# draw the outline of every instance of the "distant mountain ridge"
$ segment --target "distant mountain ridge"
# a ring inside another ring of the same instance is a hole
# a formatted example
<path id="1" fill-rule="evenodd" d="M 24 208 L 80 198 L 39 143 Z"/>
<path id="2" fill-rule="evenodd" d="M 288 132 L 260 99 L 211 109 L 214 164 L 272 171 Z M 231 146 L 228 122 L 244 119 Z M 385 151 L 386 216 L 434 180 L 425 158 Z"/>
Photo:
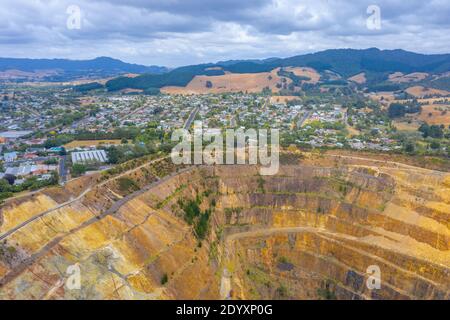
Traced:
<path id="1" fill-rule="evenodd" d="M 158 66 L 148 66 L 126 63 L 120 60 L 107 57 L 100 57 L 90 60 L 49 59 L 6 58 L 0 58 L 0 72 L 6 72 L 11 70 L 15 70 L 23 72 L 18 76 L 29 77 L 33 77 L 33 74 L 45 73 L 43 77 L 50 81 L 66 80 L 84 77 L 93 77 L 116 76 L 126 73 L 135 73 L 140 74 L 144 73 L 159 74 L 169 72 L 169 68 Z M 47 71 L 54 71 L 54 73 L 45 74 Z"/>
<path id="2" fill-rule="evenodd" d="M 302 64 L 320 69 L 328 68 L 332 71 L 337 72 L 346 77 L 363 71 L 386 72 L 393 71 L 408 72 L 444 72 L 450 70 L 450 54 L 434 54 L 428 55 L 411 52 L 399 49 L 393 50 L 382 50 L 374 48 L 360 50 L 354 49 L 333 49 L 311 54 L 295 56 L 281 60 L 281 66 L 298 65 Z"/>
<path id="3" fill-rule="evenodd" d="M 186 86 L 196 75 L 223 75 L 227 72 L 236 73 L 253 73 L 268 72 L 279 67 L 310 67 L 320 71 L 328 70 L 336 73 L 345 79 L 364 71 L 369 82 L 386 80 L 387 73 L 400 72 L 408 73 L 415 72 L 440 73 L 450 71 L 450 54 L 433 54 L 429 55 L 410 52 L 402 50 L 382 50 L 375 48 L 368 49 L 332 49 L 310 54 L 300 55 L 281 59 L 275 58 L 263 60 L 233 60 L 221 62 L 180 67 L 163 74 L 155 75 L 146 74 L 133 78 L 120 77 L 107 82 L 106 87 L 111 91 L 120 90 L 126 88 L 140 89 L 145 90 L 167 86 Z"/>
<path id="4" fill-rule="evenodd" d="M 100 57 L 89 60 L 49 59 L 28 59 L 0 58 L 0 80 L 7 80 L 14 79 L 18 81 L 62 81 L 84 79 L 114 78 L 106 83 L 106 88 L 111 91 L 128 88 L 154 92 L 155 90 L 167 86 L 186 86 L 196 75 L 217 76 L 227 73 L 256 73 L 267 72 L 280 67 L 310 67 L 321 73 L 331 71 L 345 80 L 364 71 L 368 85 L 386 81 L 388 73 L 399 72 L 405 73 L 422 72 L 433 74 L 440 74 L 450 71 L 450 54 L 421 54 L 398 49 L 394 50 L 382 50 L 375 48 L 368 49 L 333 49 L 285 58 L 277 58 L 220 61 L 216 63 L 183 66 L 171 70 L 165 67 L 157 66 L 148 66 L 126 63 L 116 59 L 105 57 Z M 136 77 L 125 77 L 126 73 L 141 74 Z M 444 88 L 450 80 L 439 80 Z M 98 88 L 100 85 L 91 85 L 86 88 Z"/>
<path id="5" fill-rule="evenodd" d="M 249 62 L 259 64 L 264 64 L 280 60 L 280 58 L 272 57 L 274 58 L 258 59 L 244 59 L 232 60 L 220 61 L 215 64 L 223 66 L 238 64 L 236 63 L 244 63 Z"/>
<path id="6" fill-rule="evenodd" d="M 375 48 L 368 49 L 331 49 L 319 52 L 285 58 L 273 58 L 261 60 L 233 60 L 222 62 L 218 62 L 217 65 L 231 68 L 235 72 L 243 71 L 248 72 L 253 68 L 257 70 L 268 70 L 272 68 L 293 66 L 306 67 L 311 67 L 320 71 L 325 70 L 335 71 L 344 77 L 348 77 L 364 71 L 384 72 L 397 71 L 408 73 L 413 72 L 444 72 L 450 70 L 450 54 L 434 54 L 428 55 L 411 52 L 399 49 L 393 50 L 382 50 Z"/>

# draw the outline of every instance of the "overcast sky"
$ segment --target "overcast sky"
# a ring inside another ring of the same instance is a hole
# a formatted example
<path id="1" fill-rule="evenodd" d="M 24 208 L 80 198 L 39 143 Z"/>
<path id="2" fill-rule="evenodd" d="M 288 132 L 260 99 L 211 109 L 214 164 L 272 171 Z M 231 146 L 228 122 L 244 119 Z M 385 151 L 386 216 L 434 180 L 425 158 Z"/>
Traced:
<path id="1" fill-rule="evenodd" d="M 101 56 L 109 56 L 129 62 L 151 65 L 176 66 L 231 59 L 284 57 L 331 48 L 361 48 L 376 47 L 384 49 L 398 48 L 425 53 L 450 53 L 450 0 L 379 0 L 357 1 L 341 0 L 151 0 L 0 0 L 0 57 L 58 58 L 85 59 Z M 371 4 L 380 7 L 381 28 L 377 29 L 372 19 L 367 27 L 367 19 L 376 16 L 366 11 Z M 78 23 L 76 8 L 80 9 L 80 26 Z"/>

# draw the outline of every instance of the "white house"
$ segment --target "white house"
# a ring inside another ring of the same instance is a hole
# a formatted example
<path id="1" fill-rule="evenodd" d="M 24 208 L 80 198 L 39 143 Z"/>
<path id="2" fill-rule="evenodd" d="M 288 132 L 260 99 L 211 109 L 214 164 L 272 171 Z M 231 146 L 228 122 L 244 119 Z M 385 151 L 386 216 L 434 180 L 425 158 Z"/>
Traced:
<path id="1" fill-rule="evenodd" d="M 17 160 L 17 153 L 15 152 L 8 152 L 10 153 L 5 153 L 4 156 L 4 161 L 7 162 L 12 162 L 16 160 Z"/>

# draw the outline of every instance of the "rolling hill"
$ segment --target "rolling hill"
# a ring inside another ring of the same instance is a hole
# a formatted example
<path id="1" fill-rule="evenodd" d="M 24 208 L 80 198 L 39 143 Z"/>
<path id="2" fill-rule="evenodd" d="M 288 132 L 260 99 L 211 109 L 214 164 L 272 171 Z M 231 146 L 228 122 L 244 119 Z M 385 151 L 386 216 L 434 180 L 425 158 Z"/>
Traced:
<path id="1" fill-rule="evenodd" d="M 347 82 L 339 79 L 352 77 L 361 73 L 365 74 L 366 81 L 365 85 L 371 86 L 385 82 L 393 89 L 399 88 L 398 83 L 389 83 L 389 75 L 396 72 L 409 73 L 419 72 L 433 74 L 441 74 L 450 70 L 450 54 L 442 54 L 428 55 L 415 53 L 402 50 L 381 50 L 374 48 L 361 50 L 349 49 L 336 49 L 282 59 L 250 60 L 240 60 L 220 62 L 216 64 L 207 64 L 188 66 L 177 68 L 167 73 L 155 75 L 146 74 L 135 78 L 120 77 L 106 82 L 106 88 L 110 91 L 114 91 L 129 88 L 145 90 L 152 88 L 162 88 L 168 86 L 178 86 L 185 87 L 197 76 L 218 76 L 230 73 L 245 74 L 269 72 L 279 67 L 306 67 L 311 68 L 321 73 L 331 73 L 337 76 L 337 79 L 327 79 L 334 82 L 339 81 L 344 84 Z"/>
<path id="2" fill-rule="evenodd" d="M 255 77 L 259 79 L 257 86 L 250 86 L 252 92 L 268 88 L 277 91 L 286 83 L 299 88 L 305 83 L 316 86 L 327 85 L 354 85 L 367 88 L 371 91 L 389 91 L 404 90 L 411 84 L 443 90 L 450 90 L 450 54 L 421 54 L 400 50 L 380 50 L 375 48 L 361 50 L 351 49 L 334 49 L 286 58 L 273 58 L 258 60 L 233 60 L 179 67 L 172 70 L 165 67 L 131 64 L 107 57 L 101 57 L 89 60 L 45 59 L 24 59 L 0 58 L 0 80 L 12 81 L 66 81 L 84 79 L 95 81 L 101 78 L 114 78 L 103 84 L 90 83 L 76 90 L 106 89 L 110 91 L 119 91 L 125 89 L 139 90 L 148 93 L 171 90 L 175 87 L 175 92 L 183 91 L 205 93 L 204 88 L 191 89 L 201 82 L 208 85 L 211 92 L 226 92 L 229 87 L 231 91 L 247 90 L 248 85 L 241 88 L 240 82 L 247 83 L 254 82 Z M 307 75 L 297 75 L 294 68 L 301 68 L 309 70 L 315 74 L 314 82 L 309 81 Z M 266 74 L 272 73 L 278 69 L 276 76 L 284 82 L 274 84 L 272 79 L 261 79 Z M 132 77 L 127 74 L 138 75 Z M 320 76 L 317 80 L 316 75 Z"/>
<path id="3" fill-rule="evenodd" d="M 126 63 L 119 60 L 106 57 L 99 57 L 91 60 L 46 59 L 27 59 L 5 58 L 0 58 L 0 78 L 7 80 L 27 80 L 64 81 L 82 78 L 88 78 L 117 76 L 126 73 L 134 73 L 141 74 L 145 73 L 154 74 L 160 74 L 168 71 L 168 68 L 157 66 L 146 66 Z"/>

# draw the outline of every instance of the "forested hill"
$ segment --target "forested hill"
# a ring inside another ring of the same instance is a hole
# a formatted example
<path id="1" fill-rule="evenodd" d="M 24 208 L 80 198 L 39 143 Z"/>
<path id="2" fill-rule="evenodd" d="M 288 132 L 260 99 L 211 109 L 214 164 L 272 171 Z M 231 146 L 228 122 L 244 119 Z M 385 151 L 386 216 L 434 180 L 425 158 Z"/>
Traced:
<path id="1" fill-rule="evenodd" d="M 157 66 L 148 66 L 126 63 L 120 60 L 114 59 L 107 57 L 101 57 L 89 60 L 48 59 L 33 59 L 11 58 L 0 58 L 0 70 L 3 78 L 11 78 L 32 80 L 33 78 L 54 81 L 69 80 L 86 77 L 96 77 L 117 76 L 126 73 L 134 73 L 141 74 L 145 73 L 158 74 L 167 72 L 168 68 Z"/>
<path id="2" fill-rule="evenodd" d="M 241 60 L 220 62 L 216 64 L 208 64 L 188 66 L 177 68 L 167 73 L 155 75 L 147 74 L 134 78 L 120 77 L 109 81 L 106 85 L 107 89 L 111 91 L 127 88 L 132 88 L 146 90 L 168 86 L 185 86 L 197 75 L 223 75 L 226 71 L 234 73 L 253 73 L 266 72 L 279 67 L 311 67 L 320 72 L 327 70 L 335 72 L 345 79 L 361 72 L 365 72 L 368 79 L 375 79 L 381 75 L 391 72 L 399 72 L 408 73 L 415 72 L 442 73 L 450 70 L 450 54 L 442 54 L 428 55 L 415 53 L 402 50 L 381 50 L 374 48 L 361 50 L 349 49 L 335 49 L 309 54 L 280 59 L 274 58 L 263 60 Z"/>

